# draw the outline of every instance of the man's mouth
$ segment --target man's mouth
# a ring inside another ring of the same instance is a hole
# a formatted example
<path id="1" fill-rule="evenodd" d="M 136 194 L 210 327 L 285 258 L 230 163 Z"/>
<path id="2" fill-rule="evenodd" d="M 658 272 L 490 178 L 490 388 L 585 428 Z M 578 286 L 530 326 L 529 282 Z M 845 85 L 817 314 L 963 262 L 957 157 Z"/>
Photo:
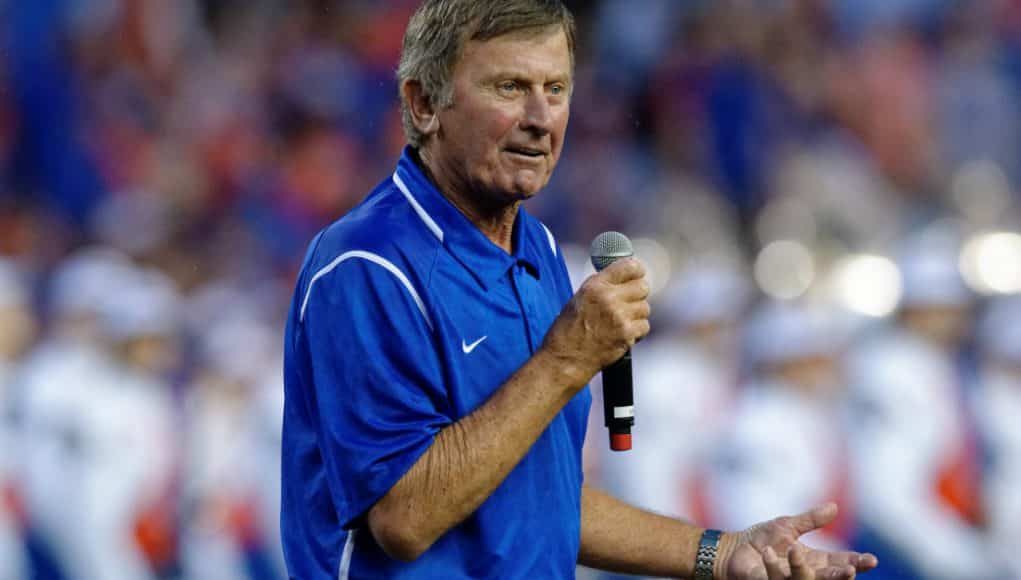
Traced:
<path id="1" fill-rule="evenodd" d="M 545 156 L 546 152 L 540 149 L 528 147 L 523 147 L 513 146 L 506 149 L 508 152 L 532 158 L 537 158 Z"/>

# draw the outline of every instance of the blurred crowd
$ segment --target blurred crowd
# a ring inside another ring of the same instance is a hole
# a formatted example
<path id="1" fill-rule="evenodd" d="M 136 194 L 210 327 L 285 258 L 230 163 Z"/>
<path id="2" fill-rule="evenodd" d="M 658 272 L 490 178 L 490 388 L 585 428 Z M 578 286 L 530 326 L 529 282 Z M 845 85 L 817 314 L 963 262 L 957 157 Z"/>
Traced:
<path id="1" fill-rule="evenodd" d="M 636 419 L 634 452 L 610 455 L 595 411 L 586 452 L 587 481 L 648 508 L 728 530 L 827 501 L 839 501 L 842 516 L 810 542 L 876 552 L 882 565 L 870 578 L 1021 579 L 1021 354 L 1021 117 L 1021 1 L 1000 0 L 577 0 L 580 41 L 568 145 L 551 185 L 526 207 L 554 231 L 578 281 L 588 274 L 586 242 L 605 229 L 627 232 L 650 270 L 654 294 L 653 335 L 635 349 Z M 278 529 L 282 327 L 296 272 L 310 238 L 390 174 L 403 142 L 394 79 L 402 32 L 417 0 L 0 0 L 0 579 L 283 579 Z"/>

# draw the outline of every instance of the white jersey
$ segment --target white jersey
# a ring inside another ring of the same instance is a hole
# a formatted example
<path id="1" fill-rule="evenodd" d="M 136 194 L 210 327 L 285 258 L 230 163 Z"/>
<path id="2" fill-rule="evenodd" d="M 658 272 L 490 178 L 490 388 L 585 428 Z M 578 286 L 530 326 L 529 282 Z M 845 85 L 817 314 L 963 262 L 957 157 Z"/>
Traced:
<path id="1" fill-rule="evenodd" d="M 69 507 L 80 505 L 80 482 L 87 460 L 83 442 L 85 425 L 82 411 L 90 394 L 106 379 L 108 361 L 104 354 L 87 346 L 67 341 L 51 340 L 42 344 L 31 353 L 19 374 L 21 427 L 20 441 L 19 484 L 31 526 L 38 533 L 60 563 L 73 578 L 85 577 L 75 571 L 75 565 L 84 559 L 83 548 L 75 539 L 75 512 Z"/>
<path id="2" fill-rule="evenodd" d="M 11 384 L 13 372 L 5 363 L 0 362 L 0 451 L 0 515 L 0 580 L 19 580 L 27 577 L 26 560 L 23 540 L 17 525 L 15 515 L 8 510 L 4 495 L 5 487 L 14 485 L 16 474 L 17 458 L 15 454 L 19 448 L 15 440 L 16 434 L 13 423 L 11 403 Z"/>
<path id="3" fill-rule="evenodd" d="M 284 561 L 280 524 L 281 494 L 281 465 L 284 392 L 280 373 L 273 373 L 272 379 L 263 384 L 256 392 L 253 412 L 249 415 L 252 424 L 254 483 L 254 489 L 256 496 L 256 508 L 268 555 L 281 577 L 286 577 L 286 567 Z"/>
<path id="4" fill-rule="evenodd" d="M 752 383 L 743 388 L 736 411 L 714 454 L 708 488 L 711 512 L 716 525 L 726 529 L 742 529 L 784 514 L 799 513 L 828 501 L 839 502 L 845 518 L 853 508 L 848 501 L 846 439 L 840 400 L 799 391 L 797 387 L 773 381 Z M 833 535 L 816 533 L 808 542 L 820 547 L 839 547 L 847 544 L 846 528 Z"/>
<path id="5" fill-rule="evenodd" d="M 218 577 L 227 580 L 243 580 L 246 576 L 242 541 L 237 528 L 239 512 L 248 500 L 250 474 L 246 422 L 246 416 L 250 408 L 250 393 L 235 385 L 227 387 L 202 381 L 189 387 L 185 406 L 186 428 L 184 499 L 189 508 L 182 535 L 182 563 L 186 578 Z"/>
<path id="6" fill-rule="evenodd" d="M 62 342 L 45 343 L 28 361 L 24 375 L 24 460 L 21 481 L 30 519 L 72 579 L 145 580 L 153 575 L 134 535 L 139 512 L 166 489 L 173 463 L 173 406 L 165 383 L 129 372 L 112 361 L 108 355 L 85 346 Z"/>
<path id="7" fill-rule="evenodd" d="M 255 540 L 280 575 L 285 575 L 279 527 L 280 507 L 280 466 L 283 393 L 281 380 L 277 378 L 273 383 L 257 387 L 233 385 L 233 392 L 227 393 L 199 385 L 192 389 L 188 404 L 188 427 L 186 501 L 195 508 L 185 525 L 182 560 L 186 578 L 246 579 L 245 558 L 246 542 Z"/>
<path id="8" fill-rule="evenodd" d="M 728 406 L 734 380 L 730 368 L 713 360 L 693 344 L 675 339 L 663 339 L 645 343 L 633 355 L 634 396 L 636 411 L 632 450 L 619 453 L 608 451 L 606 430 L 602 423 L 601 389 L 596 386 L 592 415 L 598 417 L 598 425 L 590 425 L 589 440 L 601 454 L 599 462 L 600 484 L 611 494 L 631 504 L 666 515 L 697 520 L 702 510 L 696 492 L 697 478 L 708 444 L 713 441 L 720 427 L 720 419 Z"/>
<path id="9" fill-rule="evenodd" d="M 83 446 L 87 455 L 78 484 L 80 494 L 75 516 L 81 519 L 80 533 L 76 539 L 79 545 L 85 547 L 82 563 L 90 578 L 134 580 L 153 577 L 152 569 L 135 537 L 136 526 L 144 512 L 159 503 L 167 491 L 176 465 L 174 408 L 168 385 L 153 377 L 145 376 L 121 367 L 112 367 L 107 380 L 96 384 L 83 408 Z"/>
<path id="10" fill-rule="evenodd" d="M 940 478 L 966 450 L 968 434 L 961 408 L 962 398 L 952 357 L 926 341 L 905 332 L 893 331 L 866 342 L 850 359 L 851 394 L 855 425 L 852 440 L 855 481 L 861 520 L 908 559 L 920 572 L 931 578 L 990 578 L 995 576 L 987 546 L 974 527 L 942 498 L 938 491 Z"/>
<path id="11" fill-rule="evenodd" d="M 992 542 L 999 554 L 1000 560 L 1011 567 L 1011 578 L 1021 579 L 1021 564 L 1017 557 L 1018 540 L 1021 535 L 1021 476 L 1021 379 L 997 372 L 990 371 L 983 374 L 979 387 L 974 394 L 976 412 L 983 435 L 983 440 L 990 452 L 991 462 L 983 477 L 983 491 L 989 531 Z"/>

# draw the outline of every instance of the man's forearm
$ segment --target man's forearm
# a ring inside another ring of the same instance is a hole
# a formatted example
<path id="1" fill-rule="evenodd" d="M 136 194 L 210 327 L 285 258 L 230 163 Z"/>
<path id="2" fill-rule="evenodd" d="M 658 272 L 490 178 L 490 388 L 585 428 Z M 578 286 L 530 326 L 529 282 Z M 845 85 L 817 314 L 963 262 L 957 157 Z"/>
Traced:
<path id="1" fill-rule="evenodd" d="M 481 406 L 469 415 L 441 430 L 431 446 L 369 513 L 369 526 L 376 540 L 392 556 L 405 560 L 413 560 L 448 530 L 473 513 L 493 492 L 521 460 L 556 415 L 584 385 L 588 377 L 540 350 Z"/>
<path id="2" fill-rule="evenodd" d="M 688 578 L 692 576 L 702 529 L 686 522 L 645 511 L 624 503 L 596 489 L 585 486 L 582 493 L 581 545 L 579 555 L 579 563 L 586 566 L 621 573 Z"/>

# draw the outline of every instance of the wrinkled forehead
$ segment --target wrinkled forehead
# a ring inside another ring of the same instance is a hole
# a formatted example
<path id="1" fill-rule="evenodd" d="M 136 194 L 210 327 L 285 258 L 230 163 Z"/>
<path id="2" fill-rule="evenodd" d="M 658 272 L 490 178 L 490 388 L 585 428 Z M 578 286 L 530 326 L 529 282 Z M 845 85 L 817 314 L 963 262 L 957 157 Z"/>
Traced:
<path id="1" fill-rule="evenodd" d="M 563 35 L 572 74 L 575 64 L 575 58 L 574 41 L 566 26 L 562 22 L 539 26 L 519 28 L 494 34 L 480 27 L 477 22 L 466 29 L 460 41 L 457 56 L 453 64 L 454 69 L 463 60 L 465 55 L 469 50 L 483 44 L 495 42 L 502 44 L 533 44 L 537 46 L 558 35 Z M 519 51 L 521 46 L 516 47 Z"/>
<path id="2" fill-rule="evenodd" d="M 539 28 L 517 30 L 486 39 L 476 38 L 467 41 L 453 67 L 453 74 L 468 72 L 473 75 L 498 70 L 509 73 L 515 72 L 541 74 L 548 78 L 570 80 L 573 75 L 573 59 L 566 42 L 566 37 L 561 26 L 556 25 Z"/>

